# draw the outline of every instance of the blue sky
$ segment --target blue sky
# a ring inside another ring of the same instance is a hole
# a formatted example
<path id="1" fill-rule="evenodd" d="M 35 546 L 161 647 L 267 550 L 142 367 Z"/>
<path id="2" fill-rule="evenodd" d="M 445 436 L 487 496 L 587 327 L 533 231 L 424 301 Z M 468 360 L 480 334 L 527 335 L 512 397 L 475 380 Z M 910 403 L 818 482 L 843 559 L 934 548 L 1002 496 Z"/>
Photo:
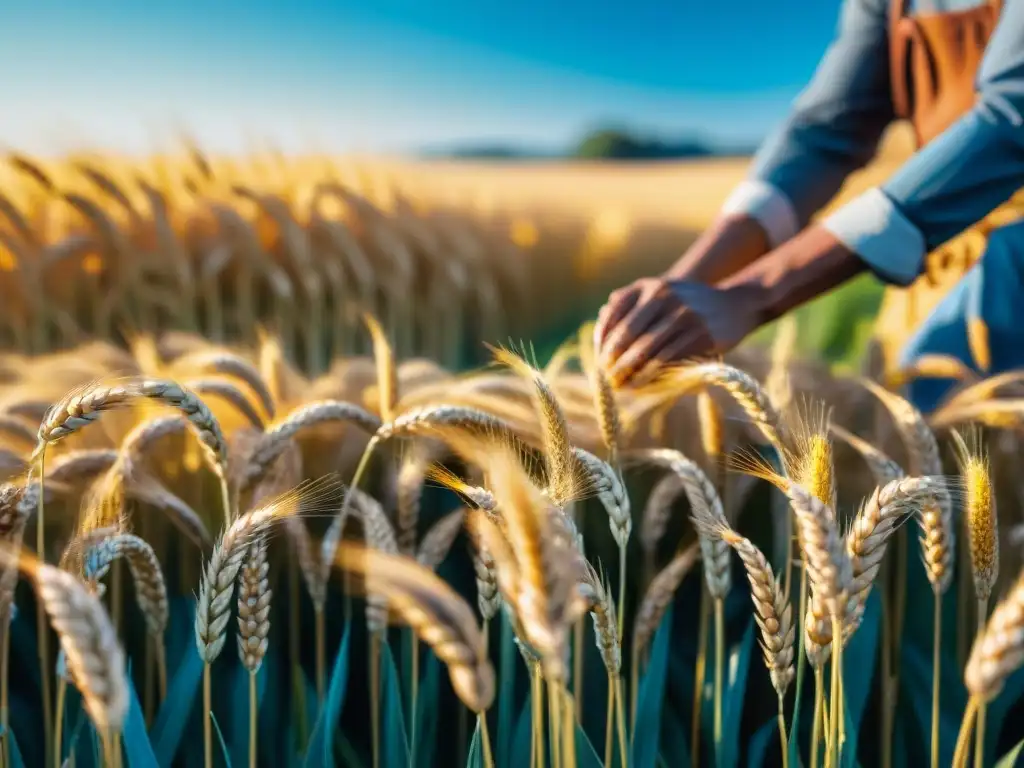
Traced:
<path id="1" fill-rule="evenodd" d="M 479 0 L 252 0 L 248 2 L 204 0 L 34 0 L 0 9 L 1 143 L 36 152 L 62 151 L 86 144 L 145 152 L 168 142 L 179 128 L 186 128 L 212 150 L 232 152 L 268 139 L 286 150 L 401 151 L 439 143 L 513 141 L 545 146 L 565 145 L 588 127 L 615 122 L 666 135 L 698 134 L 728 142 L 754 142 L 777 122 L 812 71 L 835 27 L 839 0 L 517 0 L 509 4 Z"/>

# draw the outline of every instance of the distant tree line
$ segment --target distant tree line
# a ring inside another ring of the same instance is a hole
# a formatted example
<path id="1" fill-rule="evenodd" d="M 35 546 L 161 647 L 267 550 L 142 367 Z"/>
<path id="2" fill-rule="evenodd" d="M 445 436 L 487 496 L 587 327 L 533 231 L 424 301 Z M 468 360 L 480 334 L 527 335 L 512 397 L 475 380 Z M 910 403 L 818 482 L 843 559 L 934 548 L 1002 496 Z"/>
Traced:
<path id="1" fill-rule="evenodd" d="M 424 151 L 425 156 L 488 160 L 552 160 L 570 158 L 589 160 L 648 161 L 727 156 L 749 156 L 754 148 L 745 146 L 725 147 L 716 145 L 694 138 L 671 140 L 641 135 L 628 129 L 615 127 L 603 127 L 584 134 L 579 141 L 563 150 L 539 150 L 513 144 L 476 144 L 470 143 Z"/>
<path id="2" fill-rule="evenodd" d="M 679 141 L 667 141 L 656 138 L 643 137 L 626 130 L 614 128 L 606 128 L 593 131 L 585 135 L 580 141 L 573 152 L 573 156 L 582 159 L 650 160 L 714 156 L 719 153 L 705 143 L 694 139 L 687 139 Z"/>

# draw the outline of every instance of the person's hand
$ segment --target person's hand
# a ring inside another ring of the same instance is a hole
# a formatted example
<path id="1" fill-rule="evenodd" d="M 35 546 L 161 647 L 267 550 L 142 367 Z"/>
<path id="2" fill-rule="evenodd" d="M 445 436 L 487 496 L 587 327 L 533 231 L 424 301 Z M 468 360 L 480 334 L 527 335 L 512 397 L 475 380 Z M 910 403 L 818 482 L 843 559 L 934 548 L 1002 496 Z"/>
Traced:
<path id="1" fill-rule="evenodd" d="M 595 343 L 600 361 L 615 387 L 640 383 L 662 366 L 697 357 L 716 355 L 729 351 L 762 323 L 759 304 L 749 290 L 722 288 L 696 282 L 646 277 L 612 293 L 600 311 L 595 329 Z"/>

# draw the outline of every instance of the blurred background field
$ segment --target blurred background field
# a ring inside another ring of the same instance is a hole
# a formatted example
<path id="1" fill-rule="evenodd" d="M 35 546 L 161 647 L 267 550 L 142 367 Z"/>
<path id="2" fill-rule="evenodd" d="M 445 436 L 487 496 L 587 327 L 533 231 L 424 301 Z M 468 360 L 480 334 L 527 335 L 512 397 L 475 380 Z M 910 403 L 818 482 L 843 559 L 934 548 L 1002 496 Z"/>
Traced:
<path id="1" fill-rule="evenodd" d="M 127 330 L 202 330 L 213 337 L 234 339 L 232 327 L 249 334 L 268 304 L 289 305 L 315 289 L 313 308 L 297 306 L 291 323 L 300 336 L 311 322 L 333 327 L 296 340 L 306 356 L 345 351 L 342 327 L 357 324 L 345 301 L 386 313 L 380 305 L 418 307 L 409 314 L 407 354 L 427 354 L 455 365 L 476 362 L 482 342 L 510 337 L 531 339 L 542 358 L 600 306 L 609 291 L 636 278 L 660 272 L 676 259 L 712 220 L 725 196 L 743 177 L 750 159 L 717 157 L 682 160 L 413 158 L 299 155 L 268 151 L 238 157 L 209 155 L 194 146 L 188 151 L 140 159 L 87 151 L 52 160 L 14 154 L 0 171 L 4 224 L 0 250 L 8 338 L 19 347 L 32 341 L 38 351 Z M 877 281 L 865 277 L 803 308 L 800 341 L 804 351 L 841 364 L 858 356 L 867 340 L 881 293 Z M 849 181 L 832 205 L 885 178 L 908 151 L 908 135 L 899 127 L 888 136 L 875 162 Z M 459 351 L 427 349 L 428 335 L 414 330 L 433 310 L 472 331 Z M 206 303 L 186 317 L 175 314 L 174 285 Z M 90 298 L 92 288 L 106 288 L 106 300 L 100 309 Z M 770 327 L 757 335 L 755 344 L 771 336 Z M 304 308 L 320 319 L 301 316 Z"/>

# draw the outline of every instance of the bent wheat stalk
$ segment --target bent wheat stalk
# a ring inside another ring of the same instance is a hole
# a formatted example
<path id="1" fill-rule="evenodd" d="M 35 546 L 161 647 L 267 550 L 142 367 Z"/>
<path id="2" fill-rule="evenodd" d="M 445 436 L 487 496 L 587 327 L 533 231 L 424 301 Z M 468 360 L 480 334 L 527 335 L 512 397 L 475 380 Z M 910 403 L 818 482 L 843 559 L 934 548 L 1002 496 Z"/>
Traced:
<path id="1" fill-rule="evenodd" d="M 212 750 L 210 666 L 224 648 L 227 625 L 230 618 L 229 607 L 234 585 L 251 545 L 268 534 L 274 523 L 303 509 L 310 512 L 329 509 L 328 500 L 338 486 L 332 477 L 303 484 L 238 517 L 223 532 L 205 566 L 198 597 L 195 624 L 195 635 L 198 652 L 204 663 L 203 696 L 204 722 L 204 757 L 207 768 L 212 766 Z"/>
<path id="2" fill-rule="evenodd" d="M 486 767 L 493 768 L 494 763 L 484 715 L 493 701 L 495 690 L 494 672 L 488 657 L 484 638 L 469 605 L 442 580 L 429 570 L 409 558 L 349 543 L 341 543 L 336 554 L 334 564 L 343 569 L 364 577 L 367 592 L 381 596 L 387 603 L 434 652 L 447 667 L 454 690 L 464 704 L 478 716 Z"/>

